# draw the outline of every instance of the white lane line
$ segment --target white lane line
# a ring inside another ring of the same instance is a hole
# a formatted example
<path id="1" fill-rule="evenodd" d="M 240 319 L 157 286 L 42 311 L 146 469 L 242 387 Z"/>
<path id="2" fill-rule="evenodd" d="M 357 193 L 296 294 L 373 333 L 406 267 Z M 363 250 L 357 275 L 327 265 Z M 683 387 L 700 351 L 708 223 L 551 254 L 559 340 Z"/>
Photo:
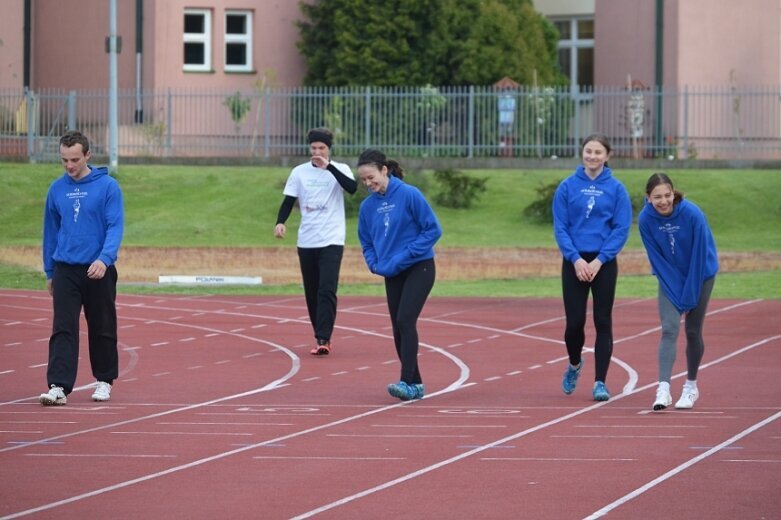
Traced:
<path id="1" fill-rule="evenodd" d="M 725 459 L 720 462 L 734 462 L 755 463 L 781 463 L 781 460 L 777 459 Z"/>
<path id="2" fill-rule="evenodd" d="M 0 375 L 12 373 L 15 371 L 12 369 L 10 370 L 0 371 Z"/>
<path id="3" fill-rule="evenodd" d="M 154 424 L 163 425 L 191 425 L 214 426 L 233 425 L 250 426 L 293 426 L 293 423 L 274 423 L 252 422 L 196 422 L 174 421 L 169 422 L 157 422 Z"/>
<path id="4" fill-rule="evenodd" d="M 596 511 L 584 519 L 587 520 L 593 520 L 602 517 L 611 511 L 682 472 L 697 463 L 721 451 L 727 447 L 757 430 L 777 420 L 781 415 L 781 411 L 755 424 L 696 457 L 692 458 L 613 502 Z"/>
<path id="5" fill-rule="evenodd" d="M 176 455 L 148 454 L 84 454 L 54 453 L 26 453 L 25 456 L 38 457 L 74 457 L 78 458 L 82 457 L 101 458 L 153 458 L 157 459 L 162 458 L 176 458 Z"/>
<path id="6" fill-rule="evenodd" d="M 160 471 L 77 495 L 61 500 L 14 513 L 3 518 L 8 520 L 48 510 L 137 484 L 196 467 L 237 454 L 265 446 L 278 444 L 282 441 L 306 435 L 318 431 L 330 428 L 383 412 L 408 405 L 413 402 L 402 402 L 391 405 L 381 407 L 331 422 L 295 432 L 262 442 L 246 445 L 241 447 Z M 202 406 L 206 403 L 187 407 L 120 422 L 113 425 L 107 425 L 69 434 L 64 434 L 57 438 L 63 438 L 91 431 L 103 430 L 110 427 L 115 427 L 177 412 Z M 257 393 L 262 390 L 253 391 L 212 401 L 208 405 L 223 401 Z M 447 393 L 454 390 L 445 389 L 431 394 L 425 398 L 428 398 Z M 52 439 L 43 439 L 32 443 L 27 443 L 23 446 L 48 442 Z M 0 451 L 8 451 L 13 448 L 7 448 Z M 268 384 L 264 389 L 271 389 Z"/>
<path id="7" fill-rule="evenodd" d="M 497 440 L 485 445 L 419 469 L 415 471 L 329 503 L 296 516 L 289 520 L 302 520 L 384 490 L 418 477 L 472 456 L 486 450 L 509 442 L 558 424 L 600 408 L 608 403 L 614 403 L 633 394 L 655 387 L 656 382 L 635 389 L 630 393 L 620 394 L 607 401 L 593 404 L 589 406 L 559 417 Z M 739 354 L 780 338 L 780 334 L 756 342 L 710 362 L 709 365 L 713 365 Z M 674 377 L 684 376 L 684 372 Z M 780 411 L 774 417 L 781 415 Z"/>
<path id="8" fill-rule="evenodd" d="M 112 431 L 111 434 L 134 435 L 185 435 L 206 436 L 210 435 L 229 436 L 250 436 L 254 435 L 253 433 L 235 432 L 236 433 L 224 432 L 206 432 L 174 431 L 170 432 L 150 431 Z"/>
<path id="9" fill-rule="evenodd" d="M 465 425 L 461 424 L 445 425 L 423 424 L 416 424 L 412 425 L 408 424 L 372 424 L 371 427 L 382 428 L 401 428 L 405 429 L 416 428 L 430 428 L 434 429 L 439 428 L 507 428 L 507 425 Z"/>
<path id="10" fill-rule="evenodd" d="M 460 434 L 462 435 L 432 434 L 326 434 L 326 437 L 349 438 L 469 438 L 473 435 L 468 435 Z"/>
<path id="11" fill-rule="evenodd" d="M 378 461 L 401 460 L 407 460 L 403 457 L 348 457 L 326 456 L 253 456 L 252 459 L 271 459 L 294 460 L 326 460 L 349 461 Z"/>
<path id="12" fill-rule="evenodd" d="M 29 368 L 37 368 L 46 367 L 47 365 L 47 363 L 42 363 L 40 364 L 30 365 Z"/>
<path id="13" fill-rule="evenodd" d="M 480 460 L 487 461 L 525 461 L 548 462 L 630 462 L 640 460 L 633 458 L 552 458 L 530 457 L 481 457 Z"/>
<path id="14" fill-rule="evenodd" d="M 620 439 L 678 439 L 686 437 L 682 435 L 551 435 L 550 438 L 578 438 L 603 439 L 607 438 Z"/>

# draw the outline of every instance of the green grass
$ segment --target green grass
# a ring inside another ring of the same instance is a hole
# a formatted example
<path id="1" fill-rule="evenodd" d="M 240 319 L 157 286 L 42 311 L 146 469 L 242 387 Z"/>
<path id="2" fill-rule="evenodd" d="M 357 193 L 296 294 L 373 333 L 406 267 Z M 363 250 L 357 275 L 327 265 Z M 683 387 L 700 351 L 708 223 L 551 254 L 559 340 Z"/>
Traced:
<path id="1" fill-rule="evenodd" d="M 181 246 L 294 247 L 299 216 L 296 210 L 288 222 L 289 238 L 280 243 L 271 235 L 289 168 L 265 167 L 123 165 L 118 175 L 125 196 L 126 224 L 123 246 Z M 781 170 L 668 170 L 677 187 L 706 212 L 720 251 L 780 251 L 781 243 Z M 438 247 L 544 248 L 556 247 L 550 224 L 539 224 L 523 216 L 523 209 L 537 198 L 536 188 L 565 178 L 570 172 L 566 170 L 472 170 L 468 174 L 488 178 L 487 190 L 469 211 L 434 207 L 445 231 Z M 0 169 L 4 188 L 0 193 L 0 246 L 40 246 L 43 203 L 49 184 L 62 174 L 57 164 L 3 164 Z M 444 296 L 478 295 L 491 296 L 537 296 L 560 295 L 559 278 L 465 282 L 438 282 L 433 294 Z M 721 274 L 714 293 L 714 297 L 780 297 L 781 289 L 778 273 Z M 129 285 L 121 290 L 145 292 L 204 291 L 233 292 L 249 291 L 253 294 L 301 294 L 299 285 L 253 288 L 157 288 Z M 41 288 L 36 273 L 0 263 L 0 287 Z M 647 296 L 655 294 L 655 283 L 652 277 L 620 277 L 619 296 Z M 620 170 L 615 172 L 633 196 L 641 195 L 651 170 Z M 341 286 L 340 294 L 383 294 L 381 285 Z M 356 217 L 348 218 L 347 245 L 357 245 Z M 635 227 L 626 248 L 641 249 L 642 245 Z"/>

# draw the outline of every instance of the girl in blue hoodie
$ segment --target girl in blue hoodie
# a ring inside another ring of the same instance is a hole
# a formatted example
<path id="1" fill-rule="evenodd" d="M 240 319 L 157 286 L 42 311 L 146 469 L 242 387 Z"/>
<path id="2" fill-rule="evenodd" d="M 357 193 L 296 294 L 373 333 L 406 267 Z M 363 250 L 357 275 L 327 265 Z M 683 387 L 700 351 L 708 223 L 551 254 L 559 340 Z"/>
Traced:
<path id="1" fill-rule="evenodd" d="M 613 175 L 607 163 L 612 148 L 605 136 L 594 134 L 583 140 L 582 155 L 583 164 L 570 176 L 561 182 L 555 193 L 553 203 L 554 235 L 563 257 L 562 268 L 562 286 L 566 320 L 564 337 L 569 359 L 562 383 L 564 393 L 570 395 L 574 390 L 583 365 L 582 352 L 585 341 L 585 326 L 589 292 L 593 297 L 593 317 L 596 334 L 594 347 L 595 367 L 595 381 L 592 391 L 593 399 L 604 402 L 610 398 L 605 382 L 613 350 L 612 314 L 618 271 L 616 257 L 627 241 L 632 219 L 632 208 L 627 190 Z"/>
<path id="2" fill-rule="evenodd" d="M 358 175 L 371 193 L 362 203 L 359 211 L 358 234 L 366 264 L 371 272 L 384 277 L 386 292 L 396 351 L 401 363 L 400 382 L 388 385 L 387 390 L 393 396 L 405 401 L 423 398 L 425 390 L 419 370 L 417 357 L 419 346 L 417 321 L 435 281 L 434 245 L 443 233 L 434 212 L 419 190 L 403 182 L 403 171 L 396 161 L 388 160 L 381 151 L 368 149 L 361 154 L 358 161 Z"/>
<path id="3" fill-rule="evenodd" d="M 659 283 L 658 304 L 662 333 L 658 351 L 659 369 L 659 384 L 653 409 L 661 410 L 672 404 L 670 389 L 671 375 L 676 356 L 676 348 L 681 314 L 685 315 L 687 378 L 680 398 L 676 403 L 675 408 L 691 409 L 699 396 L 696 380 L 704 349 L 702 333 L 705 315 L 719 265 L 714 239 L 703 212 L 674 188 L 671 179 L 664 173 L 654 173 L 649 179 L 646 186 L 647 202 L 639 215 L 638 226 L 653 272 Z"/>

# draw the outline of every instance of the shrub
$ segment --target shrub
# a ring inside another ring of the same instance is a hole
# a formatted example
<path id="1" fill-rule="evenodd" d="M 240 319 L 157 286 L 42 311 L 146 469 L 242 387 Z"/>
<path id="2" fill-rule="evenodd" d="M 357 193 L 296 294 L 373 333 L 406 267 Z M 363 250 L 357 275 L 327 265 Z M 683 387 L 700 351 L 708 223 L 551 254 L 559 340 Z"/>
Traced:
<path id="1" fill-rule="evenodd" d="M 553 220 L 552 205 L 555 192 L 561 180 L 558 180 L 551 183 L 539 186 L 536 190 L 538 197 L 523 210 L 523 214 L 536 222 L 552 224 Z"/>
<path id="2" fill-rule="evenodd" d="M 434 177 L 439 186 L 438 190 L 434 197 L 435 202 L 445 207 L 457 209 L 469 208 L 486 190 L 487 178 L 477 178 L 468 176 L 460 171 L 452 169 L 435 170 Z"/>

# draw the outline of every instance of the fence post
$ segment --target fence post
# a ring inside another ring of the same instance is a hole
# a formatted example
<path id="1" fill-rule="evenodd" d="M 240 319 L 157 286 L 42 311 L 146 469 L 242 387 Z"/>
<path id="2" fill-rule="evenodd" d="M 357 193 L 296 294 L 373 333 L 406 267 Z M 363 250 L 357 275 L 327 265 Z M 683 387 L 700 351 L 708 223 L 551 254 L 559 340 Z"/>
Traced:
<path id="1" fill-rule="evenodd" d="M 365 128 L 364 145 L 364 149 L 371 147 L 371 87 L 368 85 L 365 89 L 365 111 L 364 120 Z"/>
<path id="2" fill-rule="evenodd" d="M 166 125 L 165 148 L 165 157 L 171 157 L 172 137 L 172 95 L 171 90 L 169 87 L 166 91 Z"/>
<path id="3" fill-rule="evenodd" d="M 36 107 L 35 104 L 35 97 L 32 89 L 27 89 L 25 94 L 27 107 L 27 148 L 28 160 L 35 163 L 34 145 L 35 121 L 34 112 Z"/>
<path id="4" fill-rule="evenodd" d="M 475 141 L 474 137 L 475 125 L 475 89 L 474 85 L 469 85 L 468 106 L 468 143 L 467 158 L 474 158 L 474 149 Z"/>
<path id="5" fill-rule="evenodd" d="M 264 157 L 268 158 L 270 154 L 270 109 L 269 92 L 270 90 L 268 86 L 266 86 L 263 91 L 263 98 L 264 96 L 263 105 L 265 109 L 263 116 L 264 118 Z"/>
<path id="6" fill-rule="evenodd" d="M 689 106 L 688 85 L 684 87 L 683 104 L 683 148 L 679 155 L 684 159 L 688 159 L 689 142 L 688 129 L 688 112 Z"/>
<path id="7" fill-rule="evenodd" d="M 580 85 L 573 85 L 574 88 L 569 90 L 572 96 L 572 101 L 575 107 L 574 114 L 574 125 L 573 134 L 574 138 L 573 149 L 573 158 L 579 159 L 579 145 L 581 138 L 580 134 L 581 122 L 580 88 Z"/>
<path id="8" fill-rule="evenodd" d="M 76 120 L 77 92 L 74 90 L 70 90 L 68 94 L 67 103 L 68 110 L 67 123 L 67 130 L 75 130 L 77 125 Z"/>

